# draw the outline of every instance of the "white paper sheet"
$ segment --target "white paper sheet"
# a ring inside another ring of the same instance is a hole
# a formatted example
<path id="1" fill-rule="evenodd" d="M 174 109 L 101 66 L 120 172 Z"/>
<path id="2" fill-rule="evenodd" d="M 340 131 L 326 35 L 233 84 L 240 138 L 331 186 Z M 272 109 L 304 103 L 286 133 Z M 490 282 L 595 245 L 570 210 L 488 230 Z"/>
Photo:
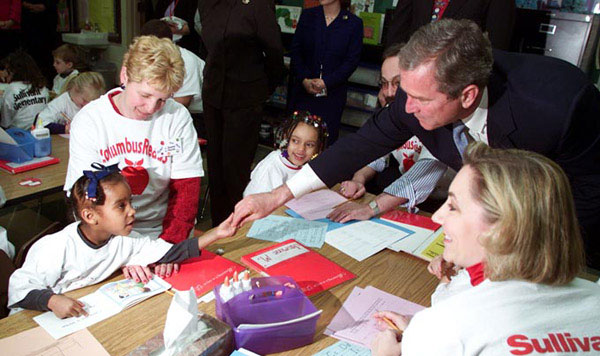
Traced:
<path id="1" fill-rule="evenodd" d="M 380 224 L 369 221 L 364 221 L 333 230 L 327 233 L 325 242 L 330 245 L 338 249 L 356 260 L 361 261 L 382 250 L 402 238 L 408 235 L 408 233 Z"/>

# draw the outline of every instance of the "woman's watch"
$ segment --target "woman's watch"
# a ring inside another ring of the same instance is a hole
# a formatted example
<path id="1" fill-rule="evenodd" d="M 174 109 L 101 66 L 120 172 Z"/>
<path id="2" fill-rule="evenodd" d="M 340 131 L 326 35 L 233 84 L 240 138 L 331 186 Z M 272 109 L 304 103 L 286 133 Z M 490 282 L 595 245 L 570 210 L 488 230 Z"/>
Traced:
<path id="1" fill-rule="evenodd" d="M 373 210 L 374 214 L 374 216 L 376 216 L 380 214 L 380 210 L 378 205 L 376 201 L 377 200 L 373 200 L 367 205 Z"/>

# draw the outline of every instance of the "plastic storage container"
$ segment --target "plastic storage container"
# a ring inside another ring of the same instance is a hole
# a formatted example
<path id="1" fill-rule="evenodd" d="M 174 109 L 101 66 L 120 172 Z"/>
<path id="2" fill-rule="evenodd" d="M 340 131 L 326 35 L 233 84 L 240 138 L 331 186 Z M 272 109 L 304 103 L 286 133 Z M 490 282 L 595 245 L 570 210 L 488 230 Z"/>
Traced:
<path id="1" fill-rule="evenodd" d="M 2 160 L 19 163 L 25 162 L 33 159 L 35 148 L 35 139 L 29 131 L 17 128 L 10 128 L 5 131 L 16 141 L 17 145 L 13 145 L 2 143 L 0 143 L 0 160 Z"/>
<path id="2" fill-rule="evenodd" d="M 35 139 L 34 152 L 34 157 L 44 157 L 50 155 L 52 147 L 50 133 L 49 129 L 45 128 L 37 128 L 33 130 L 32 129 L 31 133 Z"/>
<path id="3" fill-rule="evenodd" d="M 217 317 L 230 325 L 234 332 L 236 348 L 244 348 L 260 354 L 266 354 L 285 351 L 312 343 L 316 328 L 316 324 L 320 314 L 312 303 L 302 292 L 300 288 L 292 278 L 287 276 L 274 276 L 276 277 L 251 278 L 252 290 L 244 292 L 235 296 L 226 302 L 222 301 L 219 294 L 220 284 L 214 288 L 216 301 L 216 313 Z M 241 324 L 270 324 L 273 323 L 282 323 L 278 325 L 250 328 L 240 327 Z M 282 322 L 295 320 L 289 323 Z M 316 314 L 304 319 L 311 314 Z"/>

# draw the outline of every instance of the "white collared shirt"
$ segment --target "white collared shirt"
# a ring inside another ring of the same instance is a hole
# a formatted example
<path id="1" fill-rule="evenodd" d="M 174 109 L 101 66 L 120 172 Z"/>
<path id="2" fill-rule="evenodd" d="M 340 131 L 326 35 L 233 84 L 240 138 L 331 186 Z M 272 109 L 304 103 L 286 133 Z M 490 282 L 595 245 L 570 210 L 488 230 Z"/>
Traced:
<path id="1" fill-rule="evenodd" d="M 488 96 L 488 91 L 486 86 L 483 92 L 482 98 L 478 106 L 474 112 L 462 121 L 469 130 L 469 134 L 472 136 L 475 141 L 484 143 L 489 146 L 487 131 Z"/>

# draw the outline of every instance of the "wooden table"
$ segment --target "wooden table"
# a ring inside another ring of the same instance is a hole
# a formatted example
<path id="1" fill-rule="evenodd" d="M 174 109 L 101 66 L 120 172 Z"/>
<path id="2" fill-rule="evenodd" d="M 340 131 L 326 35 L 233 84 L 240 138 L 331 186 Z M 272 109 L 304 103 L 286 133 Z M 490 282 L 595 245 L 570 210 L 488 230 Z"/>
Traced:
<path id="1" fill-rule="evenodd" d="M 11 205 L 42 195 L 57 191 L 61 191 L 64 185 L 66 176 L 69 156 L 69 140 L 58 135 L 51 135 L 52 145 L 52 156 L 60 159 L 59 163 L 17 174 L 13 174 L 0 170 L 0 185 L 3 189 L 5 193 L 7 201 L 7 205 Z M 42 184 L 32 187 L 19 185 L 20 181 L 29 177 L 41 179 Z"/>
<path id="2" fill-rule="evenodd" d="M 365 287 L 370 285 L 419 304 L 430 306 L 430 296 L 437 285 L 437 279 L 426 271 L 427 262 L 403 253 L 396 253 L 387 249 L 361 262 L 356 261 L 331 246 L 325 244 L 317 251 L 357 275 L 355 279 L 346 282 L 333 288 L 310 297 L 315 306 L 324 310 L 318 322 L 313 344 L 301 348 L 280 353 L 287 355 L 312 355 L 339 340 L 323 335 L 325 329 L 355 286 Z M 147 300 L 104 321 L 89 327 L 90 331 L 111 355 L 120 355 L 127 354 L 163 329 L 167 311 L 172 297 L 164 293 Z M 273 244 L 269 242 L 245 237 L 251 224 L 246 224 L 234 237 L 219 241 L 207 248 L 212 251 L 222 247 L 225 251 L 224 257 L 239 263 L 241 256 Z M 0 339 L 38 326 L 31 318 L 40 313 L 32 311 L 23 311 L 0 321 Z M 68 293 L 71 297 L 79 297 L 92 293 L 103 284 L 99 284 Z M 199 304 L 199 310 L 215 316 L 215 301 Z M 105 282 L 117 280 L 123 278 L 119 275 Z M 284 208 L 280 208 L 275 213 L 283 215 Z"/>

